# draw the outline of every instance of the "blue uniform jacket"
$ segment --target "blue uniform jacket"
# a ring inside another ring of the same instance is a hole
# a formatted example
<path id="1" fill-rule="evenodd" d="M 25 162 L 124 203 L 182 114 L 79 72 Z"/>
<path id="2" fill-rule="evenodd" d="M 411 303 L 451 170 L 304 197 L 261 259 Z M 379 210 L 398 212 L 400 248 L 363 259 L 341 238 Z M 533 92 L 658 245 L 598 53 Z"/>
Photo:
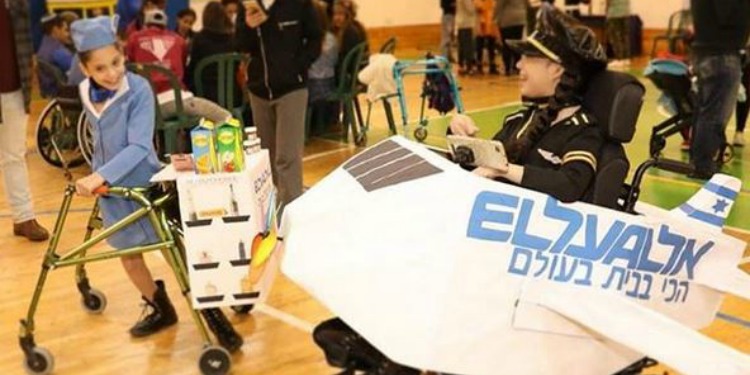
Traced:
<path id="1" fill-rule="evenodd" d="M 73 53 L 59 41 L 49 36 L 44 36 L 40 47 L 37 53 L 37 58 L 53 65 L 59 69 L 64 76 L 71 67 L 73 60 Z M 43 73 L 40 77 L 40 88 L 43 95 L 50 97 L 57 94 L 57 90 L 55 78 Z"/>
<path id="2" fill-rule="evenodd" d="M 90 79 L 83 80 L 79 87 L 87 118 L 92 125 L 93 131 L 94 150 L 92 166 L 107 182 L 111 186 L 122 186 L 127 187 L 148 186 L 150 178 L 161 168 L 153 146 L 155 102 L 151 87 L 145 79 L 132 73 L 128 72 L 115 96 L 107 101 L 101 112 L 97 113 L 90 99 Z M 115 248 L 123 248 L 152 243 L 158 241 L 150 222 L 144 218 L 116 233 L 106 241 Z M 139 208 L 138 203 L 115 197 L 104 197 L 99 200 L 105 226 L 110 226 Z"/>

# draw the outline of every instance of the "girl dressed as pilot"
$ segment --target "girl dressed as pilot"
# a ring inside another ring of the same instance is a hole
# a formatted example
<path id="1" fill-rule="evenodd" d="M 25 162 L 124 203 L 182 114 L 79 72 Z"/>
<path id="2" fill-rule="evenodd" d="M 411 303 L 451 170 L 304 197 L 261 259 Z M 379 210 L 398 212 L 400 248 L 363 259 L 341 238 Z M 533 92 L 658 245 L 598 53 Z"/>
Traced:
<path id="1" fill-rule="evenodd" d="M 97 17 L 74 22 L 71 26 L 71 32 L 80 62 L 80 68 L 87 78 L 80 83 L 79 90 L 87 119 L 92 126 L 93 142 L 92 173 L 76 181 L 76 193 L 85 196 L 92 196 L 95 189 L 104 185 L 128 187 L 147 187 L 151 178 L 160 168 L 153 144 L 155 121 L 155 99 L 149 81 L 126 70 L 123 51 L 116 38 L 117 18 Z M 167 295 L 163 281 L 154 279 L 141 254 L 121 257 L 122 264 L 131 281 L 141 293 L 148 312 L 129 331 L 134 338 L 148 336 L 176 323 L 177 315 Z M 115 248 L 120 249 L 150 244 L 159 241 L 149 221 L 145 218 L 118 231 L 107 239 L 108 243 Z M 204 309 L 202 313 L 208 325 L 218 338 L 221 345 L 232 351 L 239 349 L 243 341 L 219 309 Z M 102 216 L 105 226 L 110 226 L 137 210 L 139 206 L 134 202 L 119 197 L 100 197 L 99 202 Z"/>

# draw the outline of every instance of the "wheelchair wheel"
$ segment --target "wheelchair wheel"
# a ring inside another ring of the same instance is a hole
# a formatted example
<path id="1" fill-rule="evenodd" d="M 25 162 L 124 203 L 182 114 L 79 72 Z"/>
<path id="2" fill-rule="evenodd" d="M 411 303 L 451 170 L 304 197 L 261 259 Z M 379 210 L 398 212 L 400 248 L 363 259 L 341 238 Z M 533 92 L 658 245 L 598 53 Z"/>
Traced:
<path id="1" fill-rule="evenodd" d="M 43 375 L 52 374 L 54 367 L 54 358 L 50 352 L 46 349 L 41 347 L 33 347 L 33 356 L 24 359 L 24 368 L 27 374 L 38 375 Z"/>
<path id="2" fill-rule="evenodd" d="M 53 99 L 47 105 L 42 112 L 36 126 L 36 141 L 37 149 L 41 157 L 49 164 L 59 168 L 63 167 L 61 156 L 67 161 L 69 167 L 74 167 L 82 165 L 85 161 L 80 153 L 76 136 L 75 125 L 71 119 L 73 114 L 64 112 L 57 99 Z M 57 151 L 53 144 L 53 139 L 58 149 Z"/>
<path id="3" fill-rule="evenodd" d="M 419 142 L 423 142 L 427 137 L 428 133 L 426 127 L 420 126 L 414 130 L 414 136 Z"/>
<path id="4" fill-rule="evenodd" d="M 93 145 L 93 136 L 91 127 L 90 123 L 86 119 L 85 113 L 82 112 L 78 120 L 76 127 L 76 133 L 78 142 L 78 146 L 81 154 L 86 163 L 90 166 L 92 165 Z"/>
<path id="5" fill-rule="evenodd" d="M 207 346 L 202 352 L 199 359 L 199 368 L 202 375 L 223 375 L 228 373 L 231 367 L 231 357 L 228 351 L 222 347 L 214 346 Z"/>

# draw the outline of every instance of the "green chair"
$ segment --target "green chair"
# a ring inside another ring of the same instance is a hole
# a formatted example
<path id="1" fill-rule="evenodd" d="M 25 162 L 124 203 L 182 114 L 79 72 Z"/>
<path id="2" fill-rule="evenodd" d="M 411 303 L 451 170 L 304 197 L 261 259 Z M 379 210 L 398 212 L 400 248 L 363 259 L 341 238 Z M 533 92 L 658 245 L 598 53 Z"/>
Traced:
<path id="1" fill-rule="evenodd" d="M 343 110 L 344 129 L 342 139 L 347 142 L 350 128 L 356 145 L 361 145 L 366 143 L 366 133 L 360 133 L 355 115 L 355 110 L 357 95 L 359 94 L 357 77 L 367 43 L 363 42 L 354 47 L 344 58 L 340 69 L 336 88 L 326 99 L 326 101 L 341 103 Z M 306 134 L 309 134 L 311 118 L 311 113 L 308 108 L 306 115 Z"/>
<path id="2" fill-rule="evenodd" d="M 677 43 L 681 41 L 687 49 L 688 45 L 686 38 L 686 32 L 689 26 L 692 25 L 692 17 L 690 9 L 684 9 L 673 13 L 669 18 L 668 26 L 666 34 L 657 36 L 654 39 L 651 54 L 651 58 L 655 57 L 658 44 L 661 41 L 666 41 L 668 44 L 668 51 L 673 54 L 677 52 Z"/>
<path id="3" fill-rule="evenodd" d="M 173 89 L 176 105 L 176 114 L 167 118 L 162 114 L 161 109 L 157 101 L 155 121 L 156 126 L 155 130 L 157 150 L 160 159 L 165 160 L 167 155 L 174 153 L 184 153 L 190 151 L 189 130 L 198 124 L 200 119 L 195 116 L 190 116 L 185 113 L 182 95 L 182 85 L 171 70 L 155 64 L 128 63 L 128 69 L 146 78 L 151 83 L 155 98 L 157 93 L 153 76 L 157 74 L 161 74 L 167 77 L 172 91 Z"/>
<path id="4" fill-rule="evenodd" d="M 227 53 L 225 54 L 219 54 L 207 57 L 199 61 L 195 69 L 193 77 L 195 88 L 195 94 L 200 97 L 206 97 L 206 87 L 204 83 L 204 71 L 211 66 L 216 66 L 217 90 L 217 104 L 230 111 L 235 118 L 242 120 L 242 114 L 246 107 L 247 103 L 243 100 L 239 103 L 235 103 L 236 77 L 236 73 L 241 65 L 246 65 L 249 61 L 249 55 L 236 53 Z"/>

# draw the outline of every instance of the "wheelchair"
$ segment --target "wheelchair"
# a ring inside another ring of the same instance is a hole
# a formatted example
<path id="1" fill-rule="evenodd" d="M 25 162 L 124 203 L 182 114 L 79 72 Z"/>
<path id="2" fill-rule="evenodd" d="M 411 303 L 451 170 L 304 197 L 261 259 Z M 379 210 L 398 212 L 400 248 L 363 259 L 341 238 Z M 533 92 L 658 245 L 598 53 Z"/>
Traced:
<path id="1" fill-rule="evenodd" d="M 608 208 L 637 215 L 634 208 L 639 196 L 641 183 L 646 171 L 652 167 L 659 166 L 654 157 L 641 164 L 630 183 L 626 183 L 630 164 L 623 145 L 628 143 L 633 139 L 638 118 L 642 107 L 645 88 L 635 77 L 625 73 L 610 71 L 604 71 L 592 77 L 583 98 L 582 107 L 596 118 L 605 140 L 599 155 L 598 166 L 592 185 L 583 197 L 582 201 Z M 353 374 L 358 371 L 404 375 L 419 374 L 418 370 L 392 362 L 364 338 L 338 318 L 321 322 L 313 332 L 313 339 L 323 351 L 330 366 L 344 368 L 343 374 Z M 648 357 L 644 357 L 618 371 L 614 375 L 640 375 L 659 363 Z"/>
<path id="2" fill-rule="evenodd" d="M 163 191 L 156 191 L 152 188 L 107 187 L 98 189 L 97 195 L 125 198 L 137 203 L 141 208 L 104 230 L 97 198 L 87 222 L 83 243 L 63 253 L 58 253 L 58 247 L 75 192 L 75 187 L 69 184 L 65 190 L 64 197 L 48 247 L 42 261 L 41 271 L 25 318 L 20 321 L 19 345 L 24 354 L 24 368 L 28 374 L 45 375 L 53 372 L 54 358 L 49 351 L 35 343 L 35 315 L 49 272 L 59 268 L 76 266 L 76 282 L 82 309 L 89 314 L 100 314 L 106 309 L 107 301 L 105 294 L 91 286 L 84 267 L 88 263 L 160 250 L 173 272 L 182 293 L 190 306 L 190 292 L 182 230 L 180 226 L 179 212 L 176 189 L 173 183 Z M 207 325 L 218 337 L 222 328 L 216 328 L 218 318 L 210 319 L 209 315 L 221 313 L 219 309 L 206 309 L 199 311 L 191 308 L 191 314 L 203 342 L 203 348 L 198 361 L 199 371 L 205 375 L 224 375 L 231 369 L 231 356 L 229 350 L 212 342 Z M 104 251 L 88 254 L 89 250 L 115 233 L 142 218 L 148 218 L 160 242 L 125 249 Z M 101 231 L 94 236 L 96 229 Z"/>
<path id="3" fill-rule="evenodd" d="M 44 77 L 54 80 L 54 90 L 43 94 L 51 99 L 41 113 L 37 122 L 35 138 L 38 152 L 44 161 L 53 166 L 59 168 L 76 167 L 86 163 L 90 165 L 92 148 L 90 126 L 84 113 L 77 86 L 67 85 L 64 74 L 57 67 L 41 60 L 37 60 L 40 81 Z"/>

